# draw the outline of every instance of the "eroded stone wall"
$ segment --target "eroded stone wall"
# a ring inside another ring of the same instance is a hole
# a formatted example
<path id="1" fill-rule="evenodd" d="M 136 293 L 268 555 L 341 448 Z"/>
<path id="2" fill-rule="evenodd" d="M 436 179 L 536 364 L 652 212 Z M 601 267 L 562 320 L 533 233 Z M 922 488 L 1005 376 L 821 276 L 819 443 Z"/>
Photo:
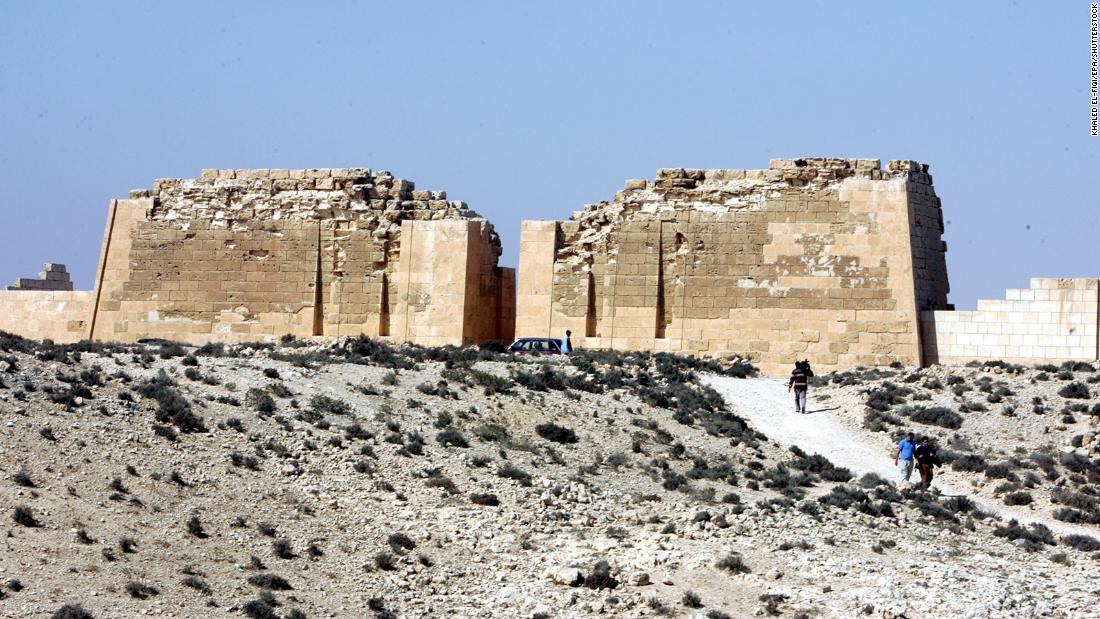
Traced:
<path id="1" fill-rule="evenodd" d="M 303 336 L 372 335 L 424 343 L 470 343 L 502 336 L 494 328 L 513 310 L 502 308 L 505 283 L 512 275 L 495 264 L 501 252 L 499 238 L 490 224 L 461 202 L 448 200 L 445 192 L 417 190 L 412 182 L 362 168 L 298 170 L 205 170 L 199 179 L 159 179 L 151 189 L 133 192 L 129 200 L 112 201 L 101 257 L 95 309 L 90 335 L 93 339 L 131 341 L 148 336 L 195 342 L 265 340 L 284 334 Z M 436 271 L 437 282 L 461 281 L 462 287 L 434 290 L 432 281 L 418 283 L 415 292 L 399 276 L 403 257 L 414 254 L 419 235 L 409 244 L 402 236 L 405 224 L 419 223 L 418 232 L 443 227 L 455 250 L 446 266 L 462 274 L 451 277 Z M 457 304 L 457 333 L 450 323 L 437 329 L 428 318 L 427 331 L 407 330 L 407 320 L 396 330 L 398 317 L 408 317 L 425 291 L 437 301 Z M 467 291 L 465 283 L 470 274 L 481 284 Z M 475 274 L 470 272 L 467 256 L 473 256 Z"/>
<path id="2" fill-rule="evenodd" d="M 769 170 L 659 170 L 655 180 L 632 180 L 610 201 L 589 205 L 566 222 L 524 222 L 517 307 L 517 336 L 559 335 L 568 328 L 581 346 L 719 354 L 736 352 L 751 354 L 766 370 L 781 371 L 796 359 L 809 358 L 822 370 L 862 364 L 920 363 L 918 308 L 946 309 L 947 282 L 940 207 L 925 165 L 909 161 L 893 161 L 883 170 L 877 160 L 793 159 L 772 161 Z"/>

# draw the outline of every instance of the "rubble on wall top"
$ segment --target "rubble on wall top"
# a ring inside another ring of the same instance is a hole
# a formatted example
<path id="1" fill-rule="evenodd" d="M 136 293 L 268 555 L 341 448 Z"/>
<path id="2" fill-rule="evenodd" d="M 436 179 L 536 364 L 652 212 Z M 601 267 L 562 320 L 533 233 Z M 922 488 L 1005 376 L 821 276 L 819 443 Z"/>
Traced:
<path id="1" fill-rule="evenodd" d="M 445 191 L 417 189 L 412 181 L 396 178 L 390 171 L 354 167 L 348 168 L 280 169 L 205 169 L 197 179 L 157 179 L 151 188 L 131 191 L 130 198 L 153 198 L 153 206 L 149 216 L 152 220 L 167 220 L 185 228 L 191 220 L 208 220 L 212 226 L 244 231 L 259 222 L 281 220 L 326 220 L 351 222 L 350 227 L 371 230 L 378 237 L 398 238 L 402 220 L 485 220 L 464 202 L 449 200 Z M 495 251 L 500 255 L 500 240 L 488 223 Z"/>
<path id="2" fill-rule="evenodd" d="M 64 263 L 44 263 L 43 271 L 38 274 L 38 278 L 19 278 L 14 284 L 7 287 L 9 291 L 29 290 L 34 291 L 70 291 L 74 288 Z"/>
<path id="3" fill-rule="evenodd" d="M 561 224 L 566 243 L 560 252 L 564 255 L 587 255 L 590 251 L 582 248 L 606 242 L 610 229 L 619 223 L 641 216 L 670 216 L 679 211 L 693 211 L 720 213 L 761 207 L 769 197 L 778 197 L 780 192 L 824 190 L 834 188 L 847 179 L 864 179 L 874 181 L 902 180 L 908 183 L 931 186 L 933 181 L 927 165 L 911 160 L 889 160 L 884 170 L 879 159 L 807 158 L 771 159 L 768 169 L 716 169 L 660 168 L 653 180 L 639 179 L 628 180 L 612 200 L 586 205 L 583 210 L 574 212 L 570 220 Z"/>

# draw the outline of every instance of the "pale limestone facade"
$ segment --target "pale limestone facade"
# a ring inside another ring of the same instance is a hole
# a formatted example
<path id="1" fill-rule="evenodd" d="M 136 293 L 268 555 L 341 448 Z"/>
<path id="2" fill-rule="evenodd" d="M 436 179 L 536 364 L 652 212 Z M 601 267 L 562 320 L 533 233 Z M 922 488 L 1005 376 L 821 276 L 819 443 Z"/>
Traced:
<path id="1" fill-rule="evenodd" d="M 0 293 L 0 330 L 54 341 L 168 339 L 192 343 L 271 340 L 281 336 L 368 336 L 427 345 L 466 344 L 535 336 L 559 337 L 569 329 L 576 347 L 666 351 L 703 355 L 748 354 L 768 373 L 784 373 L 795 359 L 808 358 L 822 371 L 861 365 L 954 363 L 998 359 L 1025 363 L 1097 360 L 1100 349 L 1100 279 L 1032 279 L 1030 288 L 1009 290 L 1005 300 L 979 302 L 977 312 L 954 311 L 949 304 L 942 210 L 926 165 L 910 161 L 808 158 L 773 160 L 768 170 L 659 170 L 655 180 L 631 180 L 612 200 L 586 206 L 567 221 L 522 222 L 518 289 L 515 270 L 497 266 L 502 244 L 490 223 L 441 191 L 417 191 L 411 182 L 362 168 L 295 170 L 205 170 L 199 179 L 165 179 L 110 204 L 94 290 L 73 292 L 63 265 L 49 264 L 41 275 Z"/>
<path id="2" fill-rule="evenodd" d="M 922 347 L 917 313 L 922 309 L 947 309 L 948 286 L 941 209 L 925 164 L 894 160 L 883 170 L 877 160 L 799 159 L 772 161 L 769 170 L 659 170 L 656 180 L 632 180 L 610 201 L 588 206 L 565 222 L 525 222 L 521 230 L 516 336 L 559 336 L 568 328 L 579 347 L 653 350 L 700 354 L 747 353 L 768 372 L 783 372 L 797 359 L 809 358 L 822 370 L 891 363 L 920 364 Z"/>
<path id="3" fill-rule="evenodd" d="M 1032 278 L 1028 289 L 1008 289 L 1005 300 L 980 300 L 976 311 L 928 311 L 921 314 L 925 363 L 957 364 L 973 360 L 1001 360 L 1020 363 L 1055 363 L 1067 361 L 1093 361 L 1100 358 L 1100 342 L 1098 338 L 1100 319 L 1100 279 L 1085 279 Z"/>
<path id="4" fill-rule="evenodd" d="M 269 341 L 287 333 L 296 336 L 352 336 L 360 334 L 428 345 L 479 343 L 491 339 L 510 340 L 514 321 L 514 270 L 499 267 L 500 241 L 491 224 L 459 202 L 448 200 L 444 191 L 417 191 L 412 182 L 362 168 L 296 170 L 205 170 L 199 179 L 165 179 L 110 204 L 95 286 L 82 310 L 73 302 L 54 316 L 66 320 L 66 327 L 35 322 L 10 324 L 8 330 L 32 337 L 50 336 L 62 341 L 89 339 L 128 342 L 144 338 L 162 338 L 191 343 Z M 33 308 L 44 312 L 48 305 L 14 297 L 0 301 L 0 312 L 15 315 Z M 70 313 L 82 311 L 82 330 L 71 328 Z"/>
<path id="5" fill-rule="evenodd" d="M 0 292 L 0 330 L 36 339 L 48 339 L 61 343 L 78 341 L 86 337 L 94 299 L 94 291 L 64 291 L 10 290 Z"/>

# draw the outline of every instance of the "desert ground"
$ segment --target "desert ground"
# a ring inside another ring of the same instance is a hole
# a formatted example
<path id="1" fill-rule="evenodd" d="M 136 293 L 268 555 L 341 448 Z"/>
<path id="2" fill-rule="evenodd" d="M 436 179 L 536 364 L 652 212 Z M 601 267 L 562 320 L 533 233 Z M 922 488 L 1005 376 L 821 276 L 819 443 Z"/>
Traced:
<path id="1" fill-rule="evenodd" d="M 1095 617 L 1100 561 L 1100 372 L 1089 363 L 1035 368 L 999 363 L 971 367 L 865 368 L 814 377 L 809 414 L 795 417 L 782 381 L 758 376 L 751 364 L 736 358 L 706 360 L 663 354 L 584 352 L 567 357 L 509 357 L 494 346 L 463 348 L 395 347 L 365 338 L 216 346 L 75 344 L 62 346 L 0 334 L 0 498 L 5 536 L 0 573 L 0 617 L 409 617 L 571 618 L 576 617 Z M 895 479 L 892 446 L 907 429 L 933 438 L 944 462 L 930 490 Z"/>

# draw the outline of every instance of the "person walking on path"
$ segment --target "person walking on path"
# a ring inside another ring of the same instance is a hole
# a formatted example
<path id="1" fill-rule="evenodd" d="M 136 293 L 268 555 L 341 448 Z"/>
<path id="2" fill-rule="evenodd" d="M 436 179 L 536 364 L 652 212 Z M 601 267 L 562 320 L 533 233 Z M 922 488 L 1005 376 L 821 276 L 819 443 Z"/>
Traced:
<path id="1" fill-rule="evenodd" d="M 921 480 L 922 487 L 926 489 L 929 488 L 934 476 L 934 467 L 939 464 L 936 450 L 930 443 L 929 437 L 925 436 L 921 440 L 920 444 L 915 447 L 914 452 L 916 463 Z"/>
<path id="2" fill-rule="evenodd" d="M 899 442 L 895 456 L 895 466 L 898 466 L 900 461 L 900 476 L 902 482 L 908 482 L 913 471 L 914 465 L 914 454 L 916 446 L 914 442 L 914 434 L 910 431 L 903 440 Z"/>
<path id="3" fill-rule="evenodd" d="M 561 353 L 566 355 L 571 353 L 573 349 L 571 341 L 571 331 L 566 329 L 565 335 L 561 341 Z"/>
<path id="4" fill-rule="evenodd" d="M 812 376 L 808 361 L 797 361 L 788 383 L 788 393 L 793 389 L 795 402 L 795 412 L 801 414 L 806 414 L 808 382 L 809 377 Z"/>

